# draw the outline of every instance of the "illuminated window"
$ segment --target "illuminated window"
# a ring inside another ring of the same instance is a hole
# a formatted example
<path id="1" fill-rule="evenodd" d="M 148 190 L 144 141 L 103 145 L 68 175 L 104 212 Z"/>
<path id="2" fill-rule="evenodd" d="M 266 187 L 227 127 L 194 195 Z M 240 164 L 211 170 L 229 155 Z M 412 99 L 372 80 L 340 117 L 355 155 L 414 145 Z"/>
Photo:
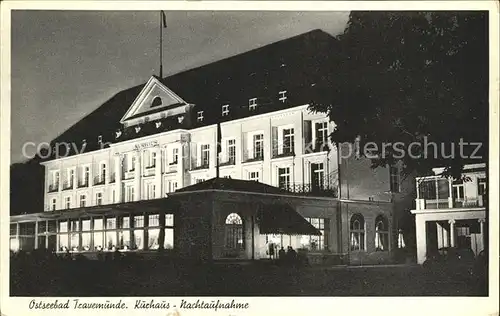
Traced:
<path id="1" fill-rule="evenodd" d="M 364 217 L 360 214 L 355 214 L 351 217 L 350 226 L 350 247 L 351 251 L 365 251 L 365 224 Z"/>
<path id="2" fill-rule="evenodd" d="M 226 218 L 225 222 L 226 242 L 226 248 L 232 250 L 240 250 L 244 248 L 243 239 L 243 225 L 241 217 L 235 213 L 230 213 Z"/>
<path id="3" fill-rule="evenodd" d="M 203 113 L 205 111 L 198 111 L 197 114 L 197 120 L 198 122 L 202 122 L 204 118 Z"/>
<path id="4" fill-rule="evenodd" d="M 389 236 L 388 221 L 386 217 L 381 215 L 380 215 L 376 217 L 375 226 L 375 247 L 377 251 L 389 251 Z"/>
<path id="5" fill-rule="evenodd" d="M 312 251 L 323 250 L 327 249 L 327 243 L 325 238 L 328 236 L 328 225 L 324 223 L 328 223 L 328 219 L 322 218 L 306 218 L 311 224 L 321 232 L 321 236 L 310 235 L 303 235 L 300 240 L 301 246 L 302 248 L 306 248 Z"/>

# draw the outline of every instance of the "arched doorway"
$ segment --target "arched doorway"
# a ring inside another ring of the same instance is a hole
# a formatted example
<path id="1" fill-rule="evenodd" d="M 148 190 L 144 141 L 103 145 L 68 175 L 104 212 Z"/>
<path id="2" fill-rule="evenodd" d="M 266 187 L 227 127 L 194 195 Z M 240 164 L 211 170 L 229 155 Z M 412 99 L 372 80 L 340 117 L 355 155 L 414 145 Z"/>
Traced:
<path id="1" fill-rule="evenodd" d="M 225 252 L 227 257 L 239 257 L 244 249 L 244 236 L 243 221 L 240 215 L 236 213 L 230 213 L 225 220 Z"/>

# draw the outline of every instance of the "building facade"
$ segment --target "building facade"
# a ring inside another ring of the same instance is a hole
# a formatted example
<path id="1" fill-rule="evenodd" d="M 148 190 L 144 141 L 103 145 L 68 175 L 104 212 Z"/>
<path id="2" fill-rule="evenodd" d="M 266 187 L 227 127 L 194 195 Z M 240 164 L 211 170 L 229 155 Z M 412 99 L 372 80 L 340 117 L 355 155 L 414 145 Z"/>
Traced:
<path id="1" fill-rule="evenodd" d="M 43 164 L 45 171 L 44 207 L 42 212 L 11 217 L 11 249 L 46 248 L 61 252 L 140 251 L 176 248 L 176 242 L 195 232 L 188 227 L 176 226 L 185 219 L 179 207 L 167 207 L 162 201 L 171 199 L 187 188 L 194 188 L 214 177 L 238 179 L 278 188 L 277 196 L 293 196 L 288 204 L 320 232 L 320 236 L 298 236 L 300 232 L 289 233 L 285 240 L 282 233 L 267 233 L 251 241 L 252 252 L 240 258 L 253 259 L 265 257 L 264 245 L 289 246 L 307 249 L 313 253 L 330 254 L 354 264 L 389 262 L 398 243 L 398 213 L 410 210 L 395 202 L 412 196 L 400 174 L 398 167 L 371 169 L 369 160 L 355 156 L 343 157 L 337 145 L 331 144 L 329 137 L 336 127 L 324 113 L 310 112 L 309 107 L 315 96 L 315 85 L 333 71 L 338 59 L 332 57 L 336 44 L 335 39 L 319 30 L 308 33 L 221 61 L 165 78 L 151 77 L 146 84 L 120 92 L 56 139 Z M 261 222 L 244 220 L 237 212 L 228 221 L 236 225 L 247 221 L 259 228 Z M 258 191 L 255 200 L 269 200 L 267 193 Z M 222 214 L 223 206 L 213 212 L 212 221 Z M 245 207 L 233 201 L 232 210 Z M 223 237 L 215 248 L 224 246 Z M 223 251 L 212 257 L 220 258 Z"/>
<path id="2" fill-rule="evenodd" d="M 417 178 L 417 186 L 416 209 L 410 211 L 415 215 L 417 238 L 417 257 L 418 263 L 423 263 L 426 259 L 427 255 L 436 252 L 439 248 L 451 247 L 472 249 L 476 255 L 485 249 L 485 238 L 487 226 L 486 220 L 487 202 L 487 176 L 485 163 L 465 165 L 461 180 L 442 176 L 443 168 L 433 168 L 434 175 Z"/>

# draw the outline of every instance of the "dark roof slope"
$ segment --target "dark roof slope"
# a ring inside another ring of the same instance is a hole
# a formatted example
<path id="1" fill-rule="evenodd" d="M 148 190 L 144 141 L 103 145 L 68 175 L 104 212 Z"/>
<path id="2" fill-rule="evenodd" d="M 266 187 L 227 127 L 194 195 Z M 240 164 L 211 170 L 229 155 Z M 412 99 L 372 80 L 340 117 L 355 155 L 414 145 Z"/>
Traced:
<path id="1" fill-rule="evenodd" d="M 278 194 L 289 194 L 289 192 L 276 187 L 255 181 L 251 181 L 227 178 L 214 178 L 198 183 L 177 190 L 174 192 L 193 192 L 203 190 L 223 190 L 236 191 L 257 193 Z"/>
<path id="2" fill-rule="evenodd" d="M 336 64 L 340 62 L 339 47 L 336 38 L 320 30 L 314 30 L 309 32 L 271 44 L 231 57 L 161 79 L 165 85 L 189 103 L 197 105 L 191 115 L 196 115 L 197 111 L 204 110 L 204 122 L 191 124 L 197 119 L 189 118 L 180 123 L 174 118 L 159 131 L 152 128 L 143 128 L 138 134 L 134 131 L 123 131 L 122 136 L 115 140 L 115 131 L 121 128 L 120 120 L 143 88 L 144 84 L 127 89 L 118 93 L 94 111 L 75 124 L 55 139 L 53 143 L 62 141 L 80 143 L 84 138 L 87 142 L 86 152 L 98 148 L 97 138 L 100 134 L 105 142 L 116 142 L 160 132 L 165 129 L 190 128 L 212 124 L 220 120 L 231 120 L 260 113 L 273 111 L 310 102 L 315 84 L 322 81 L 335 70 Z M 248 98 L 258 98 L 258 111 L 248 112 Z M 221 108 L 223 104 L 230 104 L 230 115 L 221 118 Z M 287 99 L 284 103 L 278 101 L 278 91 L 287 90 Z M 154 122 L 149 122 L 144 125 L 154 125 Z"/>

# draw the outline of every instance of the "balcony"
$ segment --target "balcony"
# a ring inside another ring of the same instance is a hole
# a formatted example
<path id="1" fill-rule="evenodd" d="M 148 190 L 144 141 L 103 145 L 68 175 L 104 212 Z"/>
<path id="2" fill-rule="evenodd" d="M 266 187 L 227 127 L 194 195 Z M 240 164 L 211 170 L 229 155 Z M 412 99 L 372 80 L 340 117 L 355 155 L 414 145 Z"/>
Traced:
<path id="1" fill-rule="evenodd" d="M 48 193 L 56 192 L 59 191 L 59 183 L 57 183 L 49 185 L 48 189 Z"/>
<path id="2" fill-rule="evenodd" d="M 151 166 L 146 167 L 143 173 L 144 177 L 153 176 L 155 173 L 156 168 L 155 165 Z"/>
<path id="3" fill-rule="evenodd" d="M 84 188 L 89 186 L 89 184 L 88 180 L 86 180 L 84 181 L 78 182 L 78 186 L 76 187 L 80 188 Z"/>
<path id="4" fill-rule="evenodd" d="M 63 191 L 68 190 L 72 190 L 73 188 L 73 182 L 64 182 L 63 185 L 62 189 Z"/>
<path id="5" fill-rule="evenodd" d="M 262 150 L 260 151 L 244 151 L 243 156 L 242 163 L 248 163 L 252 162 L 263 161 L 264 159 L 264 155 Z"/>
<path id="6" fill-rule="evenodd" d="M 416 203 L 416 210 L 434 209 L 473 208 L 478 208 L 485 207 L 487 203 L 487 196 L 478 194 L 476 190 L 473 194 L 464 191 L 464 187 L 461 185 L 453 185 L 450 179 L 439 177 L 430 177 L 426 178 L 417 179 L 418 183 L 418 187 Z"/>
<path id="7" fill-rule="evenodd" d="M 105 183 L 105 176 L 98 176 L 94 177 L 94 185 L 104 185 Z"/>
<path id="8" fill-rule="evenodd" d="M 203 163 L 194 165 L 191 169 L 191 171 L 201 170 L 205 169 L 209 169 L 209 164 L 206 162 Z"/>
<path id="9" fill-rule="evenodd" d="M 327 197 L 338 198 L 338 186 L 331 184 L 326 184 L 318 185 L 320 184 L 302 183 L 290 183 L 286 185 L 281 185 L 280 188 L 294 194 L 299 195 L 312 196 Z"/>
<path id="10" fill-rule="evenodd" d="M 235 157 L 232 157 L 227 160 L 219 163 L 219 165 L 220 167 L 225 166 L 235 165 L 236 164 L 236 160 Z"/>

